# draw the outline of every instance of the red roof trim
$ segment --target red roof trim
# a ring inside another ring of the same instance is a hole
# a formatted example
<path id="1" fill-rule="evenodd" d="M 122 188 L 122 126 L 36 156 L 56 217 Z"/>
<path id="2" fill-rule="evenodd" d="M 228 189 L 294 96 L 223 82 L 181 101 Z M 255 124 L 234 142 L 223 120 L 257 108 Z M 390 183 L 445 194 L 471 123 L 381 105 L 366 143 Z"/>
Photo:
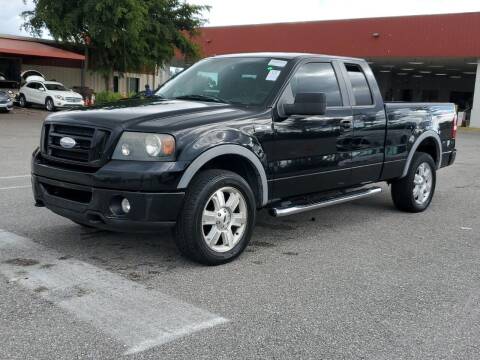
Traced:
<path id="1" fill-rule="evenodd" d="M 34 56 L 52 58 L 71 60 L 79 60 L 81 61 L 86 60 L 84 56 L 76 53 L 61 49 L 42 43 L 38 42 L 4 38 L 0 38 L 0 53 L 13 55 Z"/>

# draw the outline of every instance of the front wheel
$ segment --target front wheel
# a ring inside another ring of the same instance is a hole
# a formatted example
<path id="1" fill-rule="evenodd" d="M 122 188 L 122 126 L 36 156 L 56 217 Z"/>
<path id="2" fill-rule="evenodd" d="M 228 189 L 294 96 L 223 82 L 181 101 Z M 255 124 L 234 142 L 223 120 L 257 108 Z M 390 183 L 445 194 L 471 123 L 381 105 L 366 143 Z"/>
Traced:
<path id="1" fill-rule="evenodd" d="M 217 265 L 231 261 L 241 254 L 250 241 L 255 221 L 256 212 L 255 199 L 249 184 L 238 174 L 224 170 L 208 170 L 202 172 L 194 178 L 186 194 L 184 206 L 177 223 L 176 232 L 176 243 L 181 253 L 192 260 L 208 265 Z"/>
<path id="2" fill-rule="evenodd" d="M 424 211 L 430 204 L 434 194 L 436 183 L 436 168 L 435 163 L 430 155 L 422 152 L 418 152 L 414 154 L 407 176 L 392 183 L 391 193 L 393 201 L 396 207 L 401 210 L 414 213 Z"/>
<path id="3" fill-rule="evenodd" d="M 55 107 L 52 99 L 51 98 L 47 98 L 45 103 L 46 109 L 47 111 L 51 112 L 55 111 Z"/>

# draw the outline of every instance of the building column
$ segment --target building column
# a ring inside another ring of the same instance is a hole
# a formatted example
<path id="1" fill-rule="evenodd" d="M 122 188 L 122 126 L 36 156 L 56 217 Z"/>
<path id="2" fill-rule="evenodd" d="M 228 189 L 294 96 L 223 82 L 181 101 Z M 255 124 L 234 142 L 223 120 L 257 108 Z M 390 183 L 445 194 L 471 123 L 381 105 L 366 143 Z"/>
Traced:
<path id="1" fill-rule="evenodd" d="M 473 127 L 480 128 L 480 59 L 477 60 L 476 81 L 475 79 L 474 95 L 471 114 L 470 119 L 470 127 Z"/>

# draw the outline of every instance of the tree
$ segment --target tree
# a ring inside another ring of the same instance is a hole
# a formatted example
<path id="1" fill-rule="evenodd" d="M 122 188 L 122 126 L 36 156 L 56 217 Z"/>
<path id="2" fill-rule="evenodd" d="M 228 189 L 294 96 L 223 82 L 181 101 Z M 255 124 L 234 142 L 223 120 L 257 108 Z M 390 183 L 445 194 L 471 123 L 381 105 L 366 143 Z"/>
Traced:
<path id="1" fill-rule="evenodd" d="M 40 37 L 46 29 L 56 41 L 84 47 L 88 52 L 89 64 L 104 75 L 108 90 L 110 86 L 110 75 L 114 69 L 122 73 L 143 71 L 154 72 L 155 66 L 162 66 L 172 58 L 177 50 L 188 58 L 195 58 L 199 56 L 199 49 L 191 39 L 196 34 L 198 29 L 205 21 L 201 15 L 204 10 L 209 10 L 208 6 L 191 5 L 179 0 L 33 0 L 35 10 L 22 12 L 25 21 L 23 27 L 33 35 Z"/>

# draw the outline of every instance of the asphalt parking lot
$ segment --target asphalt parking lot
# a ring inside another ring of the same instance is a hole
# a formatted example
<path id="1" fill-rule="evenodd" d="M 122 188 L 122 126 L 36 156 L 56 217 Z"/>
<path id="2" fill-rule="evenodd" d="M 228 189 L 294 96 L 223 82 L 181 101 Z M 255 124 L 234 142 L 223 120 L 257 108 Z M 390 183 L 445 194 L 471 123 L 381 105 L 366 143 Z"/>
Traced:
<path id="1" fill-rule="evenodd" d="M 438 173 L 436 195 L 430 208 L 422 214 L 406 214 L 394 210 L 387 185 L 381 195 L 364 200 L 281 219 L 270 218 L 264 211 L 259 215 L 252 243 L 238 260 L 220 267 L 203 267 L 180 258 L 169 232 L 153 235 L 128 235 L 83 228 L 44 209 L 34 207 L 29 182 L 30 155 L 39 142 L 39 132 L 46 111 L 16 108 L 11 114 L 0 114 L 0 359 L 303 359 L 480 359 L 480 247 L 479 223 L 480 205 L 480 131 L 459 131 L 456 164 Z"/>

